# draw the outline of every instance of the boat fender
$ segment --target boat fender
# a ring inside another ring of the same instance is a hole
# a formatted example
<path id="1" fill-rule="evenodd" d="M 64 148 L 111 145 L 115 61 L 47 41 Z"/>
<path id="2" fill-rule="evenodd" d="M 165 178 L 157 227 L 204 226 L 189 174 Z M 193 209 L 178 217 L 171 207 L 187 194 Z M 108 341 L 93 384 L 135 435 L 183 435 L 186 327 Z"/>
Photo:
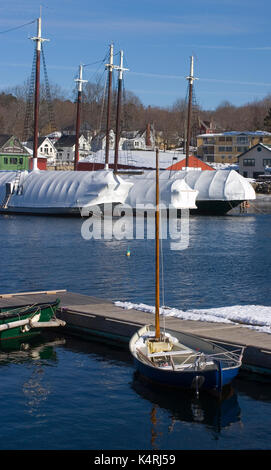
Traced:
<path id="1" fill-rule="evenodd" d="M 197 396 L 199 395 L 199 391 L 205 381 L 205 377 L 203 376 L 198 376 L 198 375 L 194 377 L 191 384 L 191 388 L 195 390 Z"/>
<path id="2" fill-rule="evenodd" d="M 31 325 L 29 324 L 27 324 L 21 327 L 21 331 L 22 333 L 26 333 L 26 332 L 30 331 L 31 327 Z"/>

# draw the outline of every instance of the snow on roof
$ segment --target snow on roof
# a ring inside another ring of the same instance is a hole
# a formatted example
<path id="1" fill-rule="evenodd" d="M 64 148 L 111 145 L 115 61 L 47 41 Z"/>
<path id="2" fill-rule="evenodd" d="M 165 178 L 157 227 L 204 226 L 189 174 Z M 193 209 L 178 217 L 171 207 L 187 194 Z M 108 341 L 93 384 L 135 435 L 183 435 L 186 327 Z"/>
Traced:
<path id="1" fill-rule="evenodd" d="M 156 152 L 146 150 L 126 151 L 120 150 L 118 160 L 119 164 L 132 165 L 141 168 L 143 167 L 152 169 L 151 168 L 155 169 L 156 165 Z M 185 157 L 184 153 L 181 151 L 172 151 L 174 150 L 165 152 L 161 151 L 159 153 L 159 167 L 165 169 L 176 162 Z M 84 158 L 80 158 L 80 162 L 101 163 L 105 162 L 105 150 L 100 150 Z M 109 153 L 109 162 L 110 164 L 114 163 L 114 152 L 112 149 Z"/>
<path id="2" fill-rule="evenodd" d="M 271 133 L 266 131 L 262 131 L 258 130 L 259 131 L 228 131 L 219 133 L 215 133 L 199 134 L 198 137 L 205 137 L 224 136 L 236 136 L 240 135 L 259 136 L 271 136 Z"/>

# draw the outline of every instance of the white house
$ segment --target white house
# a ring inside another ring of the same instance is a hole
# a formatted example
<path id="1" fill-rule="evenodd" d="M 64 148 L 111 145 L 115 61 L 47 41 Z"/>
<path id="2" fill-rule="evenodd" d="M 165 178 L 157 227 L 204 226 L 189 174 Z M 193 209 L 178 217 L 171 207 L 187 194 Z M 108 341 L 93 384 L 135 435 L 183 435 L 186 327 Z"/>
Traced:
<path id="1" fill-rule="evenodd" d="M 55 146 L 51 140 L 47 137 L 39 137 L 38 140 L 38 155 L 41 157 L 46 157 L 47 159 L 47 163 L 52 164 L 54 164 L 57 157 L 57 150 Z M 33 152 L 33 140 L 31 140 L 26 143 L 26 147 L 32 150 Z"/>
<path id="2" fill-rule="evenodd" d="M 127 133 L 127 134 L 124 138 L 122 144 L 122 149 L 125 150 L 154 150 L 155 146 L 155 133 L 153 128 L 154 127 L 149 124 L 147 124 L 146 129 L 143 131 L 135 131 L 132 136 L 131 133 Z"/>
<path id="3" fill-rule="evenodd" d="M 57 159 L 62 161 L 69 162 L 73 162 L 75 154 L 76 136 L 74 135 L 64 135 L 56 142 L 57 155 Z M 90 152 L 90 144 L 82 133 L 79 138 L 79 158 L 85 158 Z"/>
<path id="4" fill-rule="evenodd" d="M 239 172 L 242 176 L 250 178 L 256 178 L 260 175 L 264 174 L 267 167 L 271 167 L 271 145 L 267 145 L 262 143 L 258 143 L 243 153 L 238 157 L 239 163 Z"/>
<path id="5" fill-rule="evenodd" d="M 122 131 L 119 141 L 119 149 L 126 150 L 154 150 L 155 146 L 155 136 L 154 131 L 150 125 L 147 125 L 147 128 L 143 131 Z M 93 152 L 97 152 L 106 148 L 106 132 L 100 132 L 93 137 L 91 143 L 91 149 Z M 109 147 L 112 151 L 115 147 L 115 133 L 111 128 L 109 135 Z"/>

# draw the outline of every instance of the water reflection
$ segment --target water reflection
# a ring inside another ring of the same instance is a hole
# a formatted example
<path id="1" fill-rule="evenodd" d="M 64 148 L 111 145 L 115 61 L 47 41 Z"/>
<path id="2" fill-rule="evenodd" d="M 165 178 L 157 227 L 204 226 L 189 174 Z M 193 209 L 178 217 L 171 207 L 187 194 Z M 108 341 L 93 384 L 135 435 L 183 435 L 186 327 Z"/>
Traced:
<path id="1" fill-rule="evenodd" d="M 169 422 L 167 428 L 168 433 L 172 433 L 177 422 L 185 422 L 201 424 L 213 432 L 215 438 L 217 438 L 223 429 L 230 426 L 234 423 L 240 422 L 241 418 L 241 410 L 238 401 L 237 395 L 231 385 L 224 389 L 223 396 L 219 399 L 203 393 L 197 398 L 189 391 L 172 390 L 166 391 L 156 387 L 155 385 L 145 381 L 138 373 L 135 373 L 132 385 L 137 394 L 150 402 L 152 406 L 150 418 L 151 426 L 151 440 L 153 448 L 158 448 L 157 440 L 161 435 L 163 427 L 159 425 L 159 411 L 164 410 L 169 417 Z"/>
<path id="2" fill-rule="evenodd" d="M 8 340 L 0 344 L 0 366 L 9 366 L 12 364 L 22 364 L 29 363 L 30 367 L 31 373 L 24 382 L 22 386 L 22 393 L 26 400 L 25 404 L 26 404 L 27 413 L 40 418 L 46 414 L 41 412 L 41 406 L 48 398 L 50 394 L 50 391 L 48 383 L 44 383 L 44 375 L 45 367 L 49 361 L 57 362 L 57 355 L 55 349 L 56 346 L 60 346 L 65 344 L 65 338 L 56 338 L 45 341 L 43 337 L 32 339 L 27 342 L 15 339 Z"/>

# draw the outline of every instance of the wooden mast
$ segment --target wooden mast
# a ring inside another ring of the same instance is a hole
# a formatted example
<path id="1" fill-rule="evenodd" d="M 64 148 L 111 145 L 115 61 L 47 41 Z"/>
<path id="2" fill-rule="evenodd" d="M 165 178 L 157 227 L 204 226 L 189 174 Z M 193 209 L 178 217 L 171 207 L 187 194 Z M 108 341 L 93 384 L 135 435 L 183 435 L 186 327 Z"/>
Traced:
<path id="1" fill-rule="evenodd" d="M 83 66 L 81 64 L 79 67 L 79 77 L 74 81 L 78 83 L 77 109 L 76 124 L 76 139 L 75 146 L 74 167 L 74 171 L 78 170 L 77 169 L 77 165 L 79 160 L 79 147 L 80 127 L 81 110 L 82 96 L 82 84 L 88 81 L 82 79 L 83 70 Z"/>
<path id="2" fill-rule="evenodd" d="M 189 149 L 191 138 L 191 122 L 192 106 L 193 86 L 193 81 L 197 79 L 194 76 L 194 58 L 195 57 L 191 56 L 190 61 L 190 75 L 186 78 L 189 82 L 189 91 L 188 106 L 187 125 L 187 129 L 186 150 L 186 168 L 190 167 L 189 166 Z"/>
<path id="3" fill-rule="evenodd" d="M 160 339 L 160 320 L 159 316 L 160 302 L 160 290 L 159 267 L 159 152 L 156 148 L 156 198 L 155 221 L 155 241 L 156 239 L 155 248 L 155 253 L 156 257 L 155 262 L 155 337 L 157 340 Z"/>
<path id="4" fill-rule="evenodd" d="M 40 90 L 40 61 L 41 43 L 49 40 L 41 38 L 41 14 L 37 21 L 37 36 L 30 38 L 36 42 L 36 60 L 35 83 L 35 90 L 34 113 L 34 125 L 33 148 L 33 166 L 32 168 L 34 171 L 38 169 L 37 158 L 38 160 L 38 147 L 39 125 L 39 112 Z"/>
<path id="5" fill-rule="evenodd" d="M 119 149 L 120 131 L 120 125 L 121 103 L 122 96 L 123 78 L 123 72 L 129 70 L 124 68 L 123 67 L 123 52 L 121 49 L 120 54 L 120 64 L 119 66 L 115 66 L 115 69 L 119 70 L 118 88 L 117 105 L 116 129 L 115 141 L 115 145 L 114 166 L 114 171 L 117 172 L 118 166 L 118 153 Z"/>
<path id="6" fill-rule="evenodd" d="M 106 139 L 105 160 L 105 169 L 109 169 L 109 150 L 110 144 L 109 140 L 110 134 L 110 129 L 111 107 L 111 95 L 112 81 L 113 67 L 114 69 L 113 62 L 113 44 L 111 44 L 110 47 L 110 57 L 109 64 L 106 64 L 106 68 L 108 69 L 108 87 L 107 108 L 107 113 L 106 134 Z"/>

